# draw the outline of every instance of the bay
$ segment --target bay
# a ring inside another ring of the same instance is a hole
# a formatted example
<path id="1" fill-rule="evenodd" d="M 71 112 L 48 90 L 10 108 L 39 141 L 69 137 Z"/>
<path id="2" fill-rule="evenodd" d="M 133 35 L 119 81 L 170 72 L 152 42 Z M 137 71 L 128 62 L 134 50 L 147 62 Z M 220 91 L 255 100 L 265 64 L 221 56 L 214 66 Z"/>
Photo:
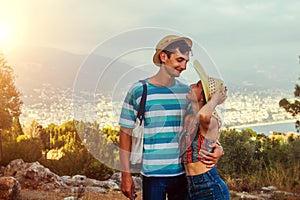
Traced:
<path id="1" fill-rule="evenodd" d="M 296 133 L 297 132 L 295 126 L 295 121 L 274 122 L 266 123 L 253 124 L 237 126 L 235 127 L 230 127 L 233 128 L 241 130 L 244 129 L 249 128 L 256 132 L 257 133 L 263 133 L 266 135 L 272 135 L 273 132 L 288 133 L 292 132 Z"/>

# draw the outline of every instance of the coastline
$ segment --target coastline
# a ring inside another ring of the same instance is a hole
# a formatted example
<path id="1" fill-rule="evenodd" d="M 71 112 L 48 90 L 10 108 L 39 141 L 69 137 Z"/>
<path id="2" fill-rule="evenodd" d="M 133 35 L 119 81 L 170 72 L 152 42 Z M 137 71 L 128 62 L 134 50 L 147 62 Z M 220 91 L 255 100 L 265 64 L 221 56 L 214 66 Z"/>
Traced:
<path id="1" fill-rule="evenodd" d="M 285 123 L 296 122 L 297 119 L 291 119 L 287 120 L 282 120 L 278 121 L 266 122 L 253 123 L 240 125 L 234 126 L 229 126 L 226 128 L 233 129 L 247 128 L 249 127 L 262 126 L 266 125 L 279 124 Z"/>

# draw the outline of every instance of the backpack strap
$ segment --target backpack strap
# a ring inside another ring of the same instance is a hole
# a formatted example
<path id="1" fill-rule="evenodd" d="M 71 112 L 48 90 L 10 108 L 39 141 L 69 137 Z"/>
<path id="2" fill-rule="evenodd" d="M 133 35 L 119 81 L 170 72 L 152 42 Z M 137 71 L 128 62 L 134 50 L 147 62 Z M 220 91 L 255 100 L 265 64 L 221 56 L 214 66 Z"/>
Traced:
<path id="1" fill-rule="evenodd" d="M 143 91 L 141 99 L 140 104 L 137 115 L 137 117 L 140 121 L 140 125 L 141 125 L 143 120 L 144 120 L 145 116 L 145 109 L 147 94 L 147 88 L 146 81 L 144 80 L 139 80 L 139 83 L 140 81 L 143 85 Z"/>

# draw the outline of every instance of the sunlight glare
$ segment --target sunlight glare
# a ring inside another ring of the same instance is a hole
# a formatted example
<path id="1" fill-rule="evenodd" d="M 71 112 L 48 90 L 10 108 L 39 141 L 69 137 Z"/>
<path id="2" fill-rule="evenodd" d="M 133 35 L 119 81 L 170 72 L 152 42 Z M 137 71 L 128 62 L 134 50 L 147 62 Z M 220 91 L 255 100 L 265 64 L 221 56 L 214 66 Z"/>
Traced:
<path id="1" fill-rule="evenodd" d="M 6 39 L 8 35 L 8 31 L 4 28 L 3 27 L 2 25 L 0 28 L 0 39 L 1 43 L 6 40 Z"/>
<path id="2" fill-rule="evenodd" d="M 17 31 L 13 26 L 14 24 L 8 21 L 1 21 L 0 19 L 0 50 L 4 51 L 10 49 L 14 48 L 17 44 L 20 38 L 19 37 L 20 33 L 17 33 Z"/>

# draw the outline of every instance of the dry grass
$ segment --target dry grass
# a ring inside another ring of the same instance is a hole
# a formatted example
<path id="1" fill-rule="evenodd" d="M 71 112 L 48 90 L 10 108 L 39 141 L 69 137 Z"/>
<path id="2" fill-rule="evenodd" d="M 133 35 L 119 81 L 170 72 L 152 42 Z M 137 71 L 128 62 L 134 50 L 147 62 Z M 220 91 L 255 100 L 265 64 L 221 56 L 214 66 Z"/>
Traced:
<path id="1" fill-rule="evenodd" d="M 32 190 L 22 189 L 21 192 L 21 200 L 62 200 L 66 197 L 73 196 L 75 194 L 69 193 L 49 192 L 37 190 Z M 119 191 L 110 191 L 109 193 L 105 194 L 98 193 L 92 192 L 85 193 L 82 199 L 83 200 L 129 200 Z M 136 200 L 141 200 L 141 194 L 142 193 L 138 192 L 138 196 Z"/>

